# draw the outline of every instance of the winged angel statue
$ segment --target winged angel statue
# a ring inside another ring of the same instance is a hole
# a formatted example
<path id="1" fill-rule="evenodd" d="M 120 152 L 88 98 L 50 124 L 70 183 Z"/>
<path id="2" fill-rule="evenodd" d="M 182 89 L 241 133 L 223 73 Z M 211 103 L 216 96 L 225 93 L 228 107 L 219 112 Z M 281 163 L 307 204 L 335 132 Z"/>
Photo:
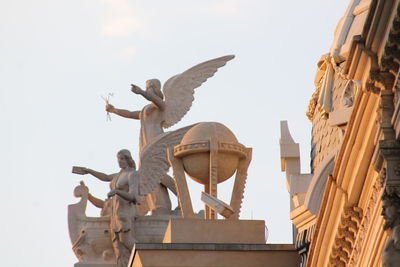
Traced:
<path id="1" fill-rule="evenodd" d="M 179 122 L 190 109 L 194 98 L 194 89 L 198 87 L 215 74 L 219 68 L 225 65 L 228 61 L 233 59 L 234 55 L 229 55 L 210 60 L 197 65 L 179 74 L 172 77 L 166 81 L 161 92 L 161 82 L 157 79 L 153 79 L 146 81 L 146 90 L 143 90 L 137 86 L 132 84 L 131 91 L 136 94 L 140 95 L 151 102 L 141 110 L 131 111 L 123 109 L 119 109 L 108 103 L 106 105 L 106 111 L 113 113 L 126 118 L 140 120 L 141 125 L 139 145 L 140 163 L 150 159 L 143 156 L 147 146 L 155 141 L 158 137 L 164 133 L 164 128 L 168 128 Z M 158 177 L 158 180 L 163 179 L 162 184 L 156 183 L 150 179 L 151 175 L 146 175 L 148 178 L 147 183 L 155 186 L 148 195 L 147 200 L 148 205 L 154 214 L 161 214 L 166 213 L 166 210 L 170 210 L 170 202 L 167 190 L 163 185 L 174 184 L 168 176 Z M 168 164 L 166 153 L 156 158 L 160 160 L 152 165 L 155 170 L 159 166 Z M 145 183 L 141 183 L 143 188 Z"/>
<path id="2" fill-rule="evenodd" d="M 113 113 L 126 118 L 140 120 L 141 124 L 140 141 L 140 155 L 148 143 L 152 142 L 156 137 L 164 132 L 162 128 L 168 128 L 179 122 L 190 109 L 194 98 L 194 89 L 198 87 L 215 74 L 219 68 L 223 66 L 230 60 L 234 58 L 233 54 L 204 62 L 193 67 L 180 74 L 174 76 L 166 81 L 161 92 L 161 82 L 157 79 L 153 79 L 146 81 L 146 91 L 135 85 L 131 84 L 131 91 L 136 94 L 141 95 L 152 103 L 147 105 L 140 111 L 130 111 L 116 108 L 110 104 L 106 104 L 106 111 Z"/>
<path id="3" fill-rule="evenodd" d="M 103 209 L 109 208 L 110 233 L 112 242 L 112 249 L 115 255 L 117 266 L 126 266 L 133 244 L 137 241 L 147 241 L 145 240 L 137 240 L 134 227 L 135 216 L 143 215 L 143 206 L 149 205 L 152 212 L 157 211 L 160 205 L 165 207 L 165 203 L 171 205 L 165 185 L 170 188 L 174 186 L 174 180 L 167 173 L 170 166 L 167 159 L 167 148 L 179 144 L 186 132 L 195 125 L 188 126 L 177 130 L 164 133 L 164 128 L 168 128 L 180 121 L 189 110 L 194 99 L 194 89 L 200 86 L 228 61 L 234 58 L 234 56 L 224 56 L 197 65 L 169 79 L 164 85 L 162 92 L 160 80 L 152 79 L 147 81 L 145 91 L 134 85 L 130 88 L 133 93 L 141 95 L 151 102 L 140 111 L 130 111 L 116 108 L 107 102 L 106 110 L 123 117 L 140 120 L 141 124 L 140 141 L 140 167 L 137 169 L 129 151 L 124 149 L 118 152 L 117 157 L 121 170 L 117 173 L 109 175 L 82 167 L 74 167 L 77 174 L 91 174 L 102 181 L 109 182 L 111 190 L 106 201 L 99 204 Z M 90 260 L 84 258 L 91 255 L 86 248 L 90 242 L 87 232 L 94 227 L 89 223 L 95 224 L 104 219 L 105 217 L 98 218 L 96 222 L 91 222 L 95 219 L 86 217 L 84 213 L 86 202 L 70 205 L 69 216 L 70 235 L 74 246 L 74 250 L 81 262 Z M 96 199 L 90 197 L 86 187 L 82 184 L 79 189 L 86 188 L 86 200 L 97 203 Z M 104 251 L 110 250 L 110 245 L 104 247 Z M 172 186 L 168 186 L 168 177 L 172 182 Z M 146 196 L 146 203 L 142 200 Z"/>
<path id="4" fill-rule="evenodd" d="M 193 125 L 178 130 L 161 134 L 150 144 L 144 150 L 142 156 L 142 163 L 138 171 L 129 151 L 125 149 L 120 150 L 117 154 L 120 171 L 113 174 L 107 174 L 83 167 L 74 167 L 75 173 L 80 174 L 90 174 L 102 181 L 109 182 L 111 191 L 108 194 L 108 199 L 103 201 L 96 199 L 88 193 L 88 189 L 82 182 L 78 189 L 83 200 L 81 203 L 70 205 L 68 215 L 70 235 L 74 251 L 80 261 L 96 260 L 96 255 L 101 254 L 104 261 L 109 261 L 113 253 L 115 256 L 117 267 L 124 267 L 128 265 L 130 253 L 135 242 L 149 240 L 137 240 L 134 221 L 138 215 L 142 215 L 140 209 L 142 198 L 152 192 L 157 186 L 168 171 L 169 166 L 165 158 L 167 154 L 167 147 L 171 145 L 175 145 L 179 143 L 183 136 Z M 99 218 L 89 218 L 85 216 L 86 202 L 88 200 L 99 207 L 103 210 L 110 209 L 107 213 L 109 217 L 109 227 L 112 246 L 95 236 L 97 228 L 102 227 L 106 228 L 103 216 Z M 114 253 L 110 252 L 111 246 Z M 96 205 L 101 201 L 101 204 Z"/>

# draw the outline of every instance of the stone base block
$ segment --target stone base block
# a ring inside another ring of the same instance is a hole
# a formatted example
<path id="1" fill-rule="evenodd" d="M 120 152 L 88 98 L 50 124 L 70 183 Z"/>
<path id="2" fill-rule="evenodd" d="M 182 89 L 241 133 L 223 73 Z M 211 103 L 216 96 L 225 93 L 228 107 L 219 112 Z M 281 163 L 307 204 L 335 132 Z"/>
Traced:
<path id="1" fill-rule="evenodd" d="M 144 216 L 138 217 L 135 223 L 135 238 L 141 243 L 162 243 L 165 232 L 169 223 L 170 219 L 175 218 L 179 218 L 178 216 L 170 215 L 155 215 L 153 216 Z"/>
<path id="2" fill-rule="evenodd" d="M 171 219 L 168 225 L 164 236 L 163 243 L 205 243 L 228 244 L 266 244 L 265 235 L 265 221 L 261 220 L 215 220 L 193 219 Z"/>
<path id="3" fill-rule="evenodd" d="M 293 245 L 283 244 L 259 244 L 253 245 L 247 244 L 136 244 L 135 248 L 132 252 L 131 258 L 128 267 L 200 267 L 250 267 L 296 267 L 300 266 L 300 257 L 295 249 Z"/>

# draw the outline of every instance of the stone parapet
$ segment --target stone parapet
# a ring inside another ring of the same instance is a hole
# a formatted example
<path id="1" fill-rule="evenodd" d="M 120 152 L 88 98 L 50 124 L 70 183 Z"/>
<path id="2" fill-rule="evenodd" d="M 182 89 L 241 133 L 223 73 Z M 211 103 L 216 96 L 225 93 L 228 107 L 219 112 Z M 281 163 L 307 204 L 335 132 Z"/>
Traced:
<path id="1" fill-rule="evenodd" d="M 174 267 L 201 266 L 206 267 L 210 266 L 233 267 L 243 267 L 248 266 L 259 267 L 263 266 L 276 267 L 298 267 L 300 263 L 300 257 L 292 244 L 217 244 L 213 243 L 203 244 L 184 243 L 160 244 L 145 244 L 137 243 L 132 253 L 128 267 L 165 266 Z"/>
<path id="2" fill-rule="evenodd" d="M 261 220 L 213 220 L 191 219 L 171 219 L 166 230 L 163 243 L 218 243 L 241 244 L 265 244 L 265 221 Z"/>

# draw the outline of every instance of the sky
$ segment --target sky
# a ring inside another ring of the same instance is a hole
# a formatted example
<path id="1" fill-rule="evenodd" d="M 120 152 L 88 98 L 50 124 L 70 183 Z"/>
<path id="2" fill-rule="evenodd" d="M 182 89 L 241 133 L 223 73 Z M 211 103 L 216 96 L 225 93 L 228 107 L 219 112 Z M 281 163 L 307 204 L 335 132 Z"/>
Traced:
<path id="1" fill-rule="evenodd" d="M 237 57 L 221 69 L 195 92 L 195 99 L 190 111 L 173 129 L 204 121 L 221 122 L 233 131 L 240 143 L 253 148 L 253 158 L 249 169 L 241 218 L 265 220 L 269 233 L 268 243 L 292 243 L 292 238 L 289 211 L 289 197 L 285 185 L 285 174 L 280 171 L 279 128 L 280 120 L 288 120 L 293 139 L 300 144 L 303 174 L 309 172 L 310 133 L 311 125 L 305 115 L 309 99 L 314 91 L 313 79 L 320 56 L 328 52 L 336 25 L 348 5 L 348 0 L 318 0 L 296 1 L 248 0 L 132 1 L 124 0 L 35 0 L 1 1 L 0 2 L 0 164 L 2 172 L 0 195 L 3 214 L 0 221 L 0 253 L 3 266 L 71 267 L 77 260 L 72 251 L 68 233 L 67 206 L 78 201 L 73 195 L 73 189 L 83 179 L 94 196 L 105 198 L 109 188 L 107 184 L 89 176 L 80 176 L 70 173 L 73 165 L 83 166 L 107 173 L 118 172 L 116 152 L 123 148 L 129 149 L 137 161 L 140 122 L 111 115 L 111 121 L 107 121 L 102 96 L 114 93 L 109 102 L 117 107 L 138 111 L 148 102 L 129 91 L 131 82 L 143 88 L 147 79 L 158 78 L 163 83 L 169 78 L 201 62 L 224 55 L 233 54 Z M 200 200 L 201 187 L 188 178 L 194 208 L 199 211 L 203 206 Z M 233 178 L 218 186 L 219 198 L 229 203 Z M 99 211 L 91 206 L 86 214 L 97 217 Z"/>

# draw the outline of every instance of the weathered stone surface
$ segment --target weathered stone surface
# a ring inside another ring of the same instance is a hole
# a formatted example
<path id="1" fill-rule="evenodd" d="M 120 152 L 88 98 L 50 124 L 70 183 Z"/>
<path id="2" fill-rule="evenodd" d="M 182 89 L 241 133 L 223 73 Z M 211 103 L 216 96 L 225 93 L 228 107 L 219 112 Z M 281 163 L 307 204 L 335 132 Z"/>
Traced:
<path id="1" fill-rule="evenodd" d="M 273 267 L 298 267 L 300 263 L 300 258 L 293 245 L 281 244 L 266 244 L 262 245 L 240 244 L 137 244 L 132 254 L 129 267 L 140 267 L 151 266 L 155 267 L 162 266 L 168 266 L 185 267 L 194 265 L 208 267 L 218 266 L 225 267 L 262 267 L 266 266 Z"/>
<path id="2" fill-rule="evenodd" d="M 265 222 L 261 220 L 211 220 L 189 219 L 171 219 L 165 233 L 163 243 L 219 243 L 242 244 L 265 244 Z"/>

